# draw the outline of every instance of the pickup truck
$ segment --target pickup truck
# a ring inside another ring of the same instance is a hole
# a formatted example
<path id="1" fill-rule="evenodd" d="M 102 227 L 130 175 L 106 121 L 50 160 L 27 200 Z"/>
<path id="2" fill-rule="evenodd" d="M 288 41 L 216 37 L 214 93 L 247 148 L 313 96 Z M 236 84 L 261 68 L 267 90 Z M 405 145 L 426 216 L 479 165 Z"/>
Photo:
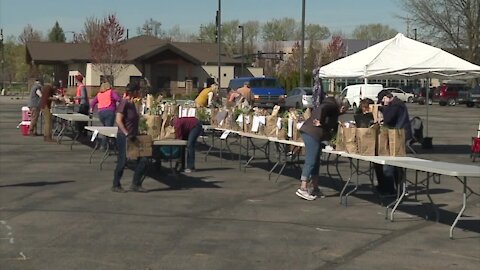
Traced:
<path id="1" fill-rule="evenodd" d="M 275 105 L 280 105 L 278 106 L 284 107 L 285 101 L 285 89 L 282 87 L 277 79 L 272 77 L 241 77 L 230 80 L 229 84 L 228 91 L 232 90 L 236 90 L 244 85 L 245 81 L 249 83 L 251 91 L 251 100 L 249 101 L 252 106 L 261 107 L 271 108 Z"/>

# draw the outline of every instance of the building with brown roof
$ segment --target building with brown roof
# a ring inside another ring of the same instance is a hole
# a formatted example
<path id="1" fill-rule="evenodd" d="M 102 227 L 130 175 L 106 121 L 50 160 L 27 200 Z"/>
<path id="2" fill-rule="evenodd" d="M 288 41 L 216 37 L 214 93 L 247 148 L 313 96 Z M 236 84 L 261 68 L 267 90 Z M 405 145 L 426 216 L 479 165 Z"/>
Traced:
<path id="1" fill-rule="evenodd" d="M 144 78 L 148 80 L 153 91 L 174 94 L 185 94 L 203 87 L 209 78 L 218 79 L 218 45 L 214 43 L 199 43 L 171 42 L 148 36 L 139 36 L 124 41 L 122 45 L 128 52 L 125 61 L 127 65 L 114 80 L 115 87 L 123 87 L 130 83 Z M 68 86 L 75 86 L 74 76 L 80 72 L 85 78 L 84 83 L 92 89 L 99 87 L 104 75 L 99 72 L 91 61 L 91 55 L 90 44 L 86 43 L 29 42 L 26 46 L 26 61 L 34 70 L 37 65 L 54 65 L 55 78 L 68 82 Z M 241 74 L 241 60 L 232 58 L 221 54 L 221 88 L 227 88 L 229 80 Z M 248 67 L 245 73 L 254 76 L 263 76 L 263 68 Z"/>

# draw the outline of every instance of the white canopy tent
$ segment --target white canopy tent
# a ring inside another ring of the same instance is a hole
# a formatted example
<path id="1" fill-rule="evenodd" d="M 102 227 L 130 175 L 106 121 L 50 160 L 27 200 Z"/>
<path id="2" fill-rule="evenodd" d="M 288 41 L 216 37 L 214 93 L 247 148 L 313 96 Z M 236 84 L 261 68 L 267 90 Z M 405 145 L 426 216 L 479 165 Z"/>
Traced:
<path id="1" fill-rule="evenodd" d="M 406 37 L 400 33 L 393 38 L 376 44 L 370 47 L 344 58 L 340 59 L 320 68 L 319 72 L 319 76 L 324 78 L 426 78 L 426 77 L 443 79 L 448 78 L 457 78 L 462 79 L 480 77 L 480 66 L 471 63 L 440 49 Z"/>
<path id="2" fill-rule="evenodd" d="M 366 84 L 369 78 L 373 79 L 401 79 L 436 78 L 441 79 L 454 78 L 459 79 L 480 78 L 480 66 L 471 63 L 440 49 L 406 37 L 399 32 L 394 38 L 381 42 L 349 56 L 338 60 L 321 67 L 318 72 L 318 76 L 322 78 L 363 78 Z M 426 102 L 427 111 L 426 116 L 426 134 L 428 137 L 428 102 Z M 427 97 L 429 88 L 427 86 Z"/>

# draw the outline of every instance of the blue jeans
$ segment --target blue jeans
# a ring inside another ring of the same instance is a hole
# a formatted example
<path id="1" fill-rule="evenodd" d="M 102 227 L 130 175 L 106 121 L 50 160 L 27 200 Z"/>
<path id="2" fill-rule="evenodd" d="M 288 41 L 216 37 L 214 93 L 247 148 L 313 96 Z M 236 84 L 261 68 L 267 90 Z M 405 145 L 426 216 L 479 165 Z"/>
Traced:
<path id="1" fill-rule="evenodd" d="M 189 132 L 187 142 L 187 166 L 185 166 L 189 169 L 195 169 L 195 146 L 198 138 L 201 134 L 203 130 L 202 125 L 200 122 Z"/>
<path id="2" fill-rule="evenodd" d="M 115 116 L 116 118 L 115 111 L 109 110 L 102 110 L 104 111 L 99 111 L 99 119 L 103 126 L 113 126 L 115 122 Z M 106 137 L 102 136 L 101 141 L 101 145 L 104 149 L 107 145 L 108 141 Z"/>
<path id="3" fill-rule="evenodd" d="M 126 151 L 127 137 L 122 133 L 117 133 L 117 139 L 118 156 L 117 163 L 114 172 L 113 187 L 121 187 L 120 181 L 123 174 L 124 169 L 126 165 Z M 137 161 L 132 182 L 132 186 L 141 186 L 142 177 L 146 171 L 147 159 L 146 157 L 140 157 Z"/>
<path id="4" fill-rule="evenodd" d="M 318 178 L 319 174 L 320 165 L 321 143 L 307 133 L 301 132 L 302 137 L 305 145 L 305 158 L 304 165 L 302 171 L 301 177 L 301 181 L 306 181 L 313 177 L 314 178 Z"/>

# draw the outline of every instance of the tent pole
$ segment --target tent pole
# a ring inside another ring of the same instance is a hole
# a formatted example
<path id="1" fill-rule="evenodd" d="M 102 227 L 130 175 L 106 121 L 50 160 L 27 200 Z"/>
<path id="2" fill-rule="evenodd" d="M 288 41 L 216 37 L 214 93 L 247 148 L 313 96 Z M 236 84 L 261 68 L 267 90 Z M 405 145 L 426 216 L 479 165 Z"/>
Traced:
<path id="1" fill-rule="evenodd" d="M 428 119 L 429 117 L 429 99 L 430 85 L 431 81 L 430 77 L 427 77 L 426 94 L 425 100 L 426 108 L 426 137 L 428 137 L 428 133 L 429 127 L 428 129 L 429 123 Z"/>

